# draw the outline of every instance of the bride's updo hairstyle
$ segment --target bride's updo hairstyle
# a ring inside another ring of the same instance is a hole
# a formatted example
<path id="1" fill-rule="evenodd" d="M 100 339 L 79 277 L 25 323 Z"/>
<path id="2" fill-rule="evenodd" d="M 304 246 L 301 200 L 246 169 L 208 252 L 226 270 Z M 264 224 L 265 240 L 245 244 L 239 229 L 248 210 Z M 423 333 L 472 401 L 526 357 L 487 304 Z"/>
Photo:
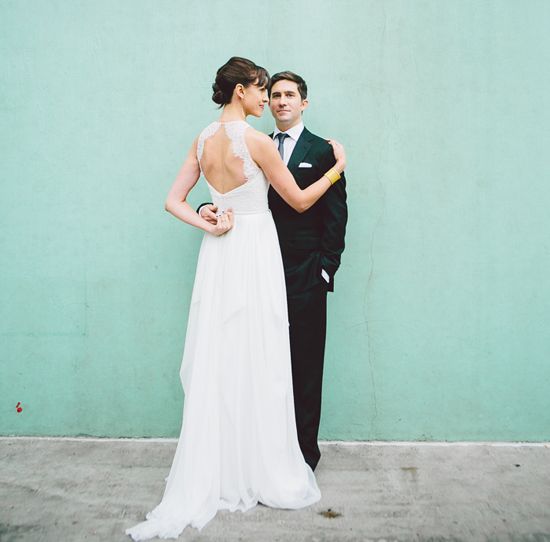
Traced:
<path id="1" fill-rule="evenodd" d="M 220 108 L 230 103 L 233 95 L 233 92 L 237 84 L 241 84 L 245 87 L 255 84 L 259 87 L 267 87 L 269 84 L 269 74 L 266 69 L 245 58 L 239 57 L 232 57 L 222 66 L 217 71 L 215 81 L 212 86 L 213 91 L 212 100 L 219 105 Z"/>

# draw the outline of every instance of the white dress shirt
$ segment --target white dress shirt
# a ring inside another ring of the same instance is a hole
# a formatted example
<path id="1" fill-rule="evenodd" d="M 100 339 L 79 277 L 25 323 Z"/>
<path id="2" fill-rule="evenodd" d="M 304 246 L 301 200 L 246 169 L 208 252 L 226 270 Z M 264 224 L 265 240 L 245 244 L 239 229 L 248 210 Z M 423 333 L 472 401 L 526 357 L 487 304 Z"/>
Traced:
<path id="1" fill-rule="evenodd" d="M 278 147 L 278 143 L 279 141 L 276 137 L 278 133 L 284 133 L 290 136 L 284 139 L 283 146 L 284 160 L 285 165 L 288 165 L 289 159 L 295 147 L 296 143 L 302 132 L 304 128 L 303 122 L 301 122 L 284 132 L 283 132 L 276 127 L 273 133 L 273 139 L 276 146 Z"/>

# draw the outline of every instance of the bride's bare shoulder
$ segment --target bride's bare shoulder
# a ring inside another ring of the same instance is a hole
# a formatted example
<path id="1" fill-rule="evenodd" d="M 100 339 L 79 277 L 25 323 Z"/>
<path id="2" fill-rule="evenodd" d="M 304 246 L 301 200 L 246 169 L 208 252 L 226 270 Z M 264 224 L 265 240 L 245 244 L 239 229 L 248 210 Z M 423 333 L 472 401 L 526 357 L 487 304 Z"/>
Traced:
<path id="1" fill-rule="evenodd" d="M 245 138 L 247 145 L 256 148 L 261 148 L 267 145 L 273 145 L 271 138 L 265 134 L 249 126 L 245 133 Z"/>

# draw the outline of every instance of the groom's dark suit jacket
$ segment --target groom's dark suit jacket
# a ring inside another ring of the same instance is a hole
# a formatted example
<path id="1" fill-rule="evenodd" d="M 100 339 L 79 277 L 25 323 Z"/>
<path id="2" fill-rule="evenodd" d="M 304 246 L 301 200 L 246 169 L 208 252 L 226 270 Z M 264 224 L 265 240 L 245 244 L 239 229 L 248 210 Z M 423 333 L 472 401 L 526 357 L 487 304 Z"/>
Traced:
<path id="1" fill-rule="evenodd" d="M 334 276 L 340 264 L 341 255 L 345 246 L 344 240 L 347 220 L 346 189 L 345 177 L 343 175 L 311 208 L 302 213 L 298 213 L 283 200 L 271 186 L 268 195 L 270 208 L 277 228 L 285 270 L 287 293 L 290 297 L 320 284 L 325 284 L 329 292 L 334 290 Z M 301 189 L 305 188 L 316 181 L 335 164 L 335 160 L 332 147 L 327 141 L 313 134 L 304 128 L 296 144 L 288 163 L 288 167 Z M 321 274 L 323 268 L 329 276 L 328 284 Z"/>

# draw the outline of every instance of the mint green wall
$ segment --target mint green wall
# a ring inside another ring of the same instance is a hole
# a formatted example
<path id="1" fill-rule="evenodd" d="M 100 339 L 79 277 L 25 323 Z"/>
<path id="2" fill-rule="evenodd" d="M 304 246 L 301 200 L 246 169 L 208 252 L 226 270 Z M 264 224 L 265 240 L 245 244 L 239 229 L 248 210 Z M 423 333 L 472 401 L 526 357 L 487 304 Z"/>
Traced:
<path id="1" fill-rule="evenodd" d="M 310 130 L 345 142 L 349 157 L 349 234 L 335 293 L 330 298 L 322 436 L 327 439 L 496 440 L 550 440 L 550 225 L 549 124 L 550 4 L 546 1 L 279 1 L 33 1 L 0 2 L 1 133 L 0 246 L 0 434 L 43 435 L 178 436 L 182 402 L 179 372 L 193 274 L 201 235 L 163 211 L 164 198 L 194 136 L 217 115 L 209 94 L 215 70 L 233 54 L 248 56 L 272 71 L 288 68 L 303 74 L 309 83 L 311 106 L 304 117 Z M 203 182 L 190 197 L 195 204 L 208 198 Z M 272 124 L 268 113 L 253 125 L 267 131 Z"/>

